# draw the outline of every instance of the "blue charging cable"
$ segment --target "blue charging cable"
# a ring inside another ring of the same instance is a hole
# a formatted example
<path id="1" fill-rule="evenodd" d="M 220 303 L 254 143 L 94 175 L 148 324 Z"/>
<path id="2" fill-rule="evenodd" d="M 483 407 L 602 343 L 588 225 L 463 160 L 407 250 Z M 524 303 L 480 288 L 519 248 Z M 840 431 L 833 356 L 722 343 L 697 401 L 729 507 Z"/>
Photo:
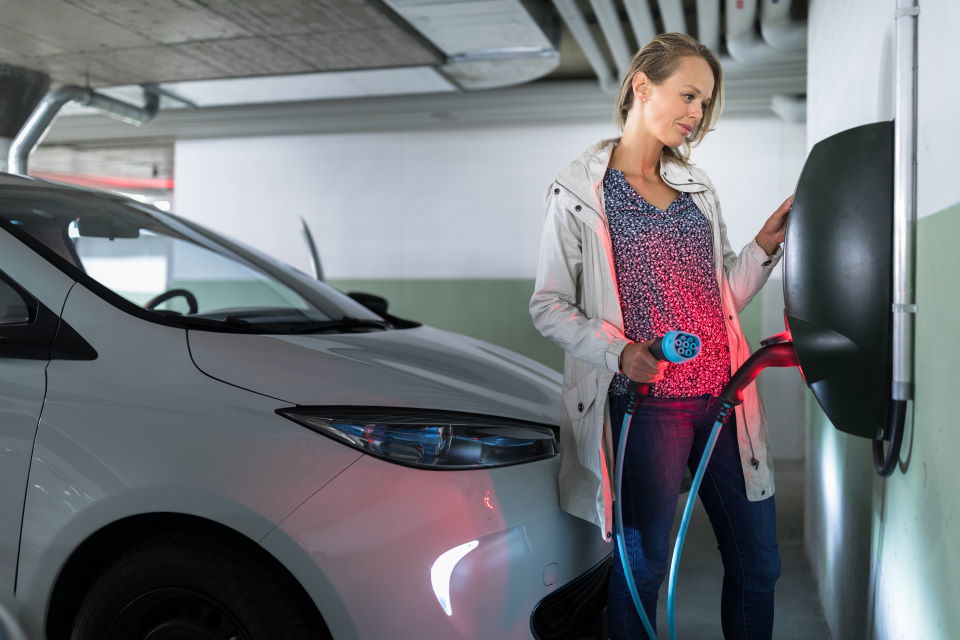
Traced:
<path id="1" fill-rule="evenodd" d="M 676 581 L 681 556 L 695 500 L 720 431 L 729 420 L 735 407 L 743 401 L 743 390 L 767 367 L 790 367 L 798 365 L 796 354 L 788 332 L 761 341 L 762 348 L 755 352 L 733 375 L 722 391 L 717 416 L 693 480 L 683 514 L 674 548 L 668 584 L 668 619 L 670 639 L 676 640 L 675 611 Z M 635 607 L 650 640 L 657 640 L 657 636 L 642 607 L 626 554 L 623 530 L 621 500 L 623 467 L 629 428 L 642 396 L 648 395 L 649 384 L 637 384 L 629 400 L 622 424 L 615 467 L 615 500 L 616 541 L 628 588 Z M 672 331 L 650 345 L 651 352 L 657 359 L 677 363 L 687 362 L 699 354 L 701 340 L 694 334 Z"/>
<path id="2" fill-rule="evenodd" d="M 720 431 L 727 422 L 735 406 L 727 401 L 723 401 L 716 420 L 713 426 L 692 483 L 689 492 L 675 544 L 670 570 L 668 585 L 668 605 L 667 609 L 670 640 L 676 640 L 675 609 L 676 584 L 680 560 L 696 497 Z"/>

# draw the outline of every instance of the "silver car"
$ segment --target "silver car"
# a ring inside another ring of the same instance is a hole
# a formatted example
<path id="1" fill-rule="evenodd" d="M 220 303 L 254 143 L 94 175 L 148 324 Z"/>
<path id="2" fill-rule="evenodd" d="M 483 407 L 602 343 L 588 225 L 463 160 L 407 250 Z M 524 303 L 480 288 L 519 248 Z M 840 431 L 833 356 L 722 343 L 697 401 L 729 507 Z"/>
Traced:
<path id="1" fill-rule="evenodd" d="M 356 300 L 286 265 L 177 217 L 117 196 L 0 174 L 0 501 L 0 594 L 32 638 L 99 640 L 170 638 L 302 639 L 576 638 L 599 634 L 610 548 L 594 526 L 561 512 L 557 499 L 559 376 L 553 370 L 492 344 L 374 312 Z"/>

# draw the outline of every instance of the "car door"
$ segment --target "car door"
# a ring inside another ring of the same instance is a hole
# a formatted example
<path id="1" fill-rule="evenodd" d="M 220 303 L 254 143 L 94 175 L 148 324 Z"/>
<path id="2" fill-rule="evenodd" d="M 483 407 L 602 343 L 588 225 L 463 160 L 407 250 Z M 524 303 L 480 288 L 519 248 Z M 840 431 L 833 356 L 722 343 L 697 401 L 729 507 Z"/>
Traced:
<path id="1" fill-rule="evenodd" d="M 45 369 L 49 356 L 49 346 L 53 337 L 48 328 L 40 325 L 38 302 L 0 270 L 0 510 L 0 579 L 2 583 L 2 593 L 12 593 L 17 560 L 26 479 L 28 474 L 33 442 L 45 392 Z"/>
<path id="2" fill-rule="evenodd" d="M 0 601 L 9 601 L 14 591 L 24 499 L 33 446 L 45 392 L 45 371 L 58 328 L 60 310 L 73 282 L 5 231 L 0 230 Z"/>

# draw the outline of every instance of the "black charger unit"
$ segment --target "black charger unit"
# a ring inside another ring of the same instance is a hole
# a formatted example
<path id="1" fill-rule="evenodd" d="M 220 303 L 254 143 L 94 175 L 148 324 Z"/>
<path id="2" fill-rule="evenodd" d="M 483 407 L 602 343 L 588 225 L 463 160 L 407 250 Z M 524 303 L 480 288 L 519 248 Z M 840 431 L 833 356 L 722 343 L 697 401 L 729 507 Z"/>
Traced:
<path id="1" fill-rule="evenodd" d="M 786 324 L 793 340 L 801 373 L 830 421 L 844 432 L 882 442 L 893 437 L 898 450 L 903 417 L 903 402 L 892 402 L 893 204 L 894 124 L 886 121 L 859 126 L 818 141 L 807 158 L 798 183 L 786 232 L 783 280 Z"/>

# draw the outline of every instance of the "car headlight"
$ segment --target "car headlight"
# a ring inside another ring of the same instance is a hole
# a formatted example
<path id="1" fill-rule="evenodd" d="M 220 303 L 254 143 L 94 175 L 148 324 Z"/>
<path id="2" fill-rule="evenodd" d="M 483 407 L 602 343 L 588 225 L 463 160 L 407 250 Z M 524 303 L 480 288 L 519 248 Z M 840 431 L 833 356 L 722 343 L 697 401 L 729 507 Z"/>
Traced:
<path id="1" fill-rule="evenodd" d="M 392 462 L 420 468 L 450 470 L 486 468 L 530 462 L 554 456 L 558 453 L 555 429 L 544 424 L 467 413 L 403 408 L 338 407 L 299 407 L 277 410 L 278 414 L 363 452 Z"/>

